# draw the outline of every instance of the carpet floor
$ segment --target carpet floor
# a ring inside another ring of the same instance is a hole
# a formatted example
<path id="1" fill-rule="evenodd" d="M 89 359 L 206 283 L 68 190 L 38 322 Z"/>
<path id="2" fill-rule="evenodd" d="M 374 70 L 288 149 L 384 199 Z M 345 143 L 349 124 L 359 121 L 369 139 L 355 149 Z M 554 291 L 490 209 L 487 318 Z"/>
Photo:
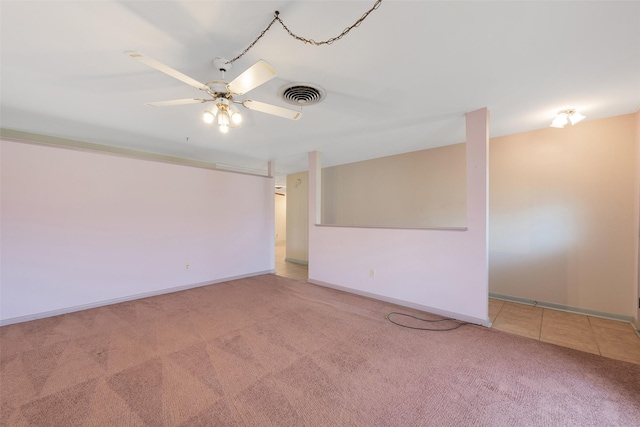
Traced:
<path id="1" fill-rule="evenodd" d="M 640 419 L 640 366 L 472 325 L 465 325 L 455 330 L 434 332 L 404 328 L 388 321 L 385 315 L 394 310 L 436 320 L 434 315 L 274 275 L 264 275 L 37 320 L 0 327 L 0 425 L 8 426 L 496 426 L 637 426 Z M 443 328 L 455 326 L 454 321 L 433 324 Z"/>

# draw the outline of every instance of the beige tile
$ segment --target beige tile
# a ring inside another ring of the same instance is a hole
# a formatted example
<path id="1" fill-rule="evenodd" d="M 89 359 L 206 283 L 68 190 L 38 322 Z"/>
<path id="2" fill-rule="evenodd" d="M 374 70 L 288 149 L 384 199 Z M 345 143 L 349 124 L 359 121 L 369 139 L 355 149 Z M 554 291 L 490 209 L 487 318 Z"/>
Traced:
<path id="1" fill-rule="evenodd" d="M 640 340 L 632 329 L 627 330 L 606 328 L 596 326 L 592 327 L 596 341 L 602 356 L 637 364 L 640 364 Z"/>
<path id="2" fill-rule="evenodd" d="M 543 324 L 553 324 L 568 328 L 574 327 L 589 330 L 591 329 L 591 327 L 588 316 L 583 314 L 573 313 L 558 310 L 548 309 L 543 309 Z"/>
<path id="3" fill-rule="evenodd" d="M 613 329 L 623 331 L 629 331 L 633 332 L 633 327 L 629 322 L 619 321 L 590 316 L 588 316 L 589 321 L 592 327 L 597 328 L 595 327 L 602 328 Z"/>
<path id="4" fill-rule="evenodd" d="M 505 301 L 503 305 L 502 311 L 505 313 L 512 314 L 525 317 L 541 317 L 543 308 L 529 305 L 507 301 Z"/>
<path id="5" fill-rule="evenodd" d="M 490 298 L 489 301 L 489 318 L 491 322 L 494 322 L 503 305 L 504 305 L 504 301 L 502 300 L 494 299 Z"/>
<path id="6" fill-rule="evenodd" d="M 282 242 L 275 245 L 275 263 L 276 275 L 302 281 L 308 281 L 308 266 L 306 265 L 288 262 L 285 261 L 286 253 L 286 244 Z"/>
<path id="7" fill-rule="evenodd" d="M 542 322 L 540 340 L 546 342 L 578 350 L 595 354 L 600 354 L 598 348 L 594 335 L 586 315 L 570 313 L 548 309 L 543 309 Z"/>
<path id="8" fill-rule="evenodd" d="M 519 321 L 507 320 L 500 318 L 496 318 L 496 320 L 493 324 L 493 328 L 501 331 L 510 333 L 534 339 L 539 339 L 540 328 L 529 323 Z"/>
<path id="9" fill-rule="evenodd" d="M 542 308 L 529 306 L 527 305 L 509 302 L 505 302 L 493 323 L 495 329 L 535 339 L 539 339 L 541 326 L 542 314 Z"/>

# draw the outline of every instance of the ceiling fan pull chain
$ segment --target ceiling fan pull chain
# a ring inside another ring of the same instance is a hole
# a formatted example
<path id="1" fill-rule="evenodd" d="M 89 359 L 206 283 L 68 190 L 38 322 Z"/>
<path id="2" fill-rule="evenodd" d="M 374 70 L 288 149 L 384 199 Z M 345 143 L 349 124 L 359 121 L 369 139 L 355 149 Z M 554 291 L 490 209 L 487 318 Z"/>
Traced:
<path id="1" fill-rule="evenodd" d="M 312 39 L 307 39 L 294 33 L 287 27 L 279 16 L 279 11 L 274 11 L 274 17 L 268 25 L 260 34 L 244 51 L 234 58 L 226 63 L 231 64 L 246 54 L 265 34 L 277 20 L 291 37 L 303 42 L 306 44 L 310 44 L 316 46 L 325 45 L 330 45 L 334 42 L 342 38 L 354 28 L 359 26 L 368 16 L 370 13 L 379 8 L 382 0 L 376 0 L 375 4 L 366 12 L 352 25 L 344 29 L 340 35 L 327 39 L 328 40 L 318 42 Z"/>

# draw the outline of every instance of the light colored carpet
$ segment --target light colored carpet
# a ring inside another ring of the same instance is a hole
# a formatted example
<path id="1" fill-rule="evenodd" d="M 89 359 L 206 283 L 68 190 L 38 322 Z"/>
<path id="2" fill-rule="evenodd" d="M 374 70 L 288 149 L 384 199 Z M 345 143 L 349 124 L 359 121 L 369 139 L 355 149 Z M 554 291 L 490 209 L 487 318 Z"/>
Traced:
<path id="1" fill-rule="evenodd" d="M 384 319 L 391 310 L 435 318 L 431 315 L 273 275 L 264 275 L 0 328 L 0 425 L 14 426 L 380 426 L 637 426 L 640 419 L 640 366 L 471 325 L 447 332 L 428 332 L 402 328 Z"/>

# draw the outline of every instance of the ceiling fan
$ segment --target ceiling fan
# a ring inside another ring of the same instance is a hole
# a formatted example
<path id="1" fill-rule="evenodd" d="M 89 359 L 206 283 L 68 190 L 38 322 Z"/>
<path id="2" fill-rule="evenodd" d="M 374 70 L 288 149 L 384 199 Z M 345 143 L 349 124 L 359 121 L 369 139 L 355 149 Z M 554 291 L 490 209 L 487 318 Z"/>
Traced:
<path id="1" fill-rule="evenodd" d="M 222 80 L 216 80 L 202 83 L 143 54 L 132 51 L 126 51 L 125 54 L 138 61 L 185 83 L 199 90 L 206 92 L 209 97 L 201 98 L 189 98 L 147 103 L 146 105 L 160 107 L 182 105 L 196 103 L 209 103 L 204 113 L 203 120 L 208 123 L 217 123 L 221 132 L 227 133 L 229 128 L 240 123 L 243 118 L 235 104 L 239 104 L 249 109 L 289 119 L 296 120 L 302 116 L 301 112 L 253 100 L 247 100 L 239 101 L 234 99 L 234 95 L 242 95 L 274 78 L 276 73 L 266 61 L 259 60 L 229 83 Z M 214 65 L 221 73 L 224 80 L 224 73 L 231 69 L 231 65 L 225 58 L 214 58 Z"/>

